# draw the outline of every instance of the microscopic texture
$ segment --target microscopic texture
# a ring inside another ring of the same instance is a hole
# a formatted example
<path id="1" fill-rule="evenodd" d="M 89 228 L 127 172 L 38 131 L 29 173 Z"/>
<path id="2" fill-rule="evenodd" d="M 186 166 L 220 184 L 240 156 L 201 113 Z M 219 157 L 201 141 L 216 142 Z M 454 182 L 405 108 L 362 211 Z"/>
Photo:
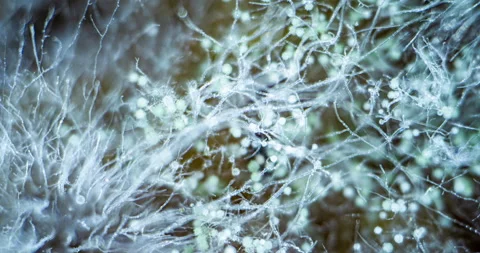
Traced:
<path id="1" fill-rule="evenodd" d="M 99 0 L 0 0 L 0 252 L 158 252 L 185 253 L 202 252 L 245 253 L 335 252 L 480 252 L 480 2 L 473 0 Z"/>

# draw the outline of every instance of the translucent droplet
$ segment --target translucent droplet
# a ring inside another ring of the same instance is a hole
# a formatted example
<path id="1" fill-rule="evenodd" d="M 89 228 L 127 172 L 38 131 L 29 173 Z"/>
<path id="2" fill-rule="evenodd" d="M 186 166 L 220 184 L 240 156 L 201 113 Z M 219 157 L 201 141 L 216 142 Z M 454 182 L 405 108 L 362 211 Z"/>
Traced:
<path id="1" fill-rule="evenodd" d="M 78 195 L 76 198 L 76 203 L 80 205 L 83 205 L 86 201 L 85 197 L 81 195 Z"/>
<path id="2" fill-rule="evenodd" d="M 178 16 L 179 17 L 183 19 L 183 18 L 187 17 L 188 13 L 188 12 L 184 7 L 180 7 L 178 10 L 177 14 Z"/>

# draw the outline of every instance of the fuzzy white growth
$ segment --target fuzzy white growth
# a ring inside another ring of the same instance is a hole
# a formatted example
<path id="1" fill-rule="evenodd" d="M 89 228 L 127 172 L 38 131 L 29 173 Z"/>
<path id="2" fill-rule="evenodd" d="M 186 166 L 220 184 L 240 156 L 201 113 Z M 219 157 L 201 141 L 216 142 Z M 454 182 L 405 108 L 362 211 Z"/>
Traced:
<path id="1" fill-rule="evenodd" d="M 391 243 L 387 242 L 388 243 L 384 243 L 382 246 L 383 251 L 388 253 L 393 252 L 394 248 L 394 247 Z"/>
<path id="2" fill-rule="evenodd" d="M 377 235 L 382 233 L 383 231 L 384 230 L 380 227 L 378 226 L 374 228 L 374 233 L 377 234 Z"/>
<path id="3" fill-rule="evenodd" d="M 231 127 L 229 131 L 230 131 L 231 135 L 235 138 L 240 138 L 242 134 L 242 132 L 240 128 L 236 126 L 232 126 L 234 127 Z"/>
<path id="4" fill-rule="evenodd" d="M 33 1 L 4 1 L 0 13 L 0 52 L 0 189 L 0 252 L 226 252 L 334 252 L 372 250 L 387 252 L 404 251 L 450 251 L 472 247 L 471 238 L 478 236 L 480 155 L 478 100 L 478 63 L 480 48 L 478 3 L 472 0 L 392 1 L 365 0 L 361 5 L 344 1 L 239 1 L 88 1 L 74 1 L 65 6 L 51 0 Z M 441 229 L 447 238 L 437 237 Z"/>
<path id="5" fill-rule="evenodd" d="M 145 119 L 146 115 L 146 112 L 143 110 L 140 109 L 136 111 L 135 114 L 135 118 L 139 120 Z"/>
<path id="6" fill-rule="evenodd" d="M 143 97 L 139 97 L 141 98 L 137 99 L 137 107 L 140 108 L 146 108 L 144 107 L 148 106 L 148 100 Z"/>
<path id="7" fill-rule="evenodd" d="M 145 86 L 148 82 L 148 78 L 145 76 L 140 76 L 139 78 L 138 76 L 137 83 L 140 86 Z"/>
<path id="8" fill-rule="evenodd" d="M 404 239 L 403 235 L 399 234 L 396 234 L 394 237 L 394 241 L 398 244 L 402 244 L 404 240 Z"/>
<path id="9" fill-rule="evenodd" d="M 168 114 L 172 114 L 176 111 L 176 107 L 175 102 L 173 97 L 169 95 L 167 95 L 162 98 L 162 102 L 165 107 L 165 109 Z"/>
<path id="10" fill-rule="evenodd" d="M 139 75 L 135 72 L 130 72 L 128 76 L 128 78 L 127 76 L 129 82 L 136 83 L 139 79 Z"/>
<path id="11" fill-rule="evenodd" d="M 224 253 L 235 253 L 238 251 L 232 246 L 230 245 L 226 247 L 224 251 Z"/>

